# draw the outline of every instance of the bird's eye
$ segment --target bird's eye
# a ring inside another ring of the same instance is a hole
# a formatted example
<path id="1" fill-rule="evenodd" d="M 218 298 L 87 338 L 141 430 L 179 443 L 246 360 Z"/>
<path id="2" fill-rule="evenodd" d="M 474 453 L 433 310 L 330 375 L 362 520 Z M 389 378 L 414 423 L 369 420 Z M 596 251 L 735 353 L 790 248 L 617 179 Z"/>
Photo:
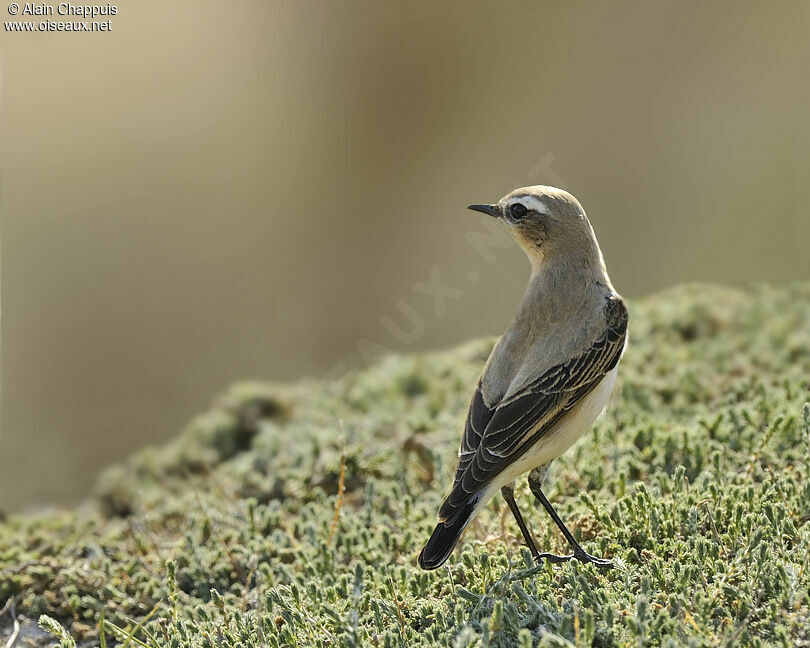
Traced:
<path id="1" fill-rule="evenodd" d="M 510 214 L 514 220 L 520 220 L 524 218 L 528 212 L 527 208 L 523 204 L 519 203 L 513 203 L 510 208 Z"/>

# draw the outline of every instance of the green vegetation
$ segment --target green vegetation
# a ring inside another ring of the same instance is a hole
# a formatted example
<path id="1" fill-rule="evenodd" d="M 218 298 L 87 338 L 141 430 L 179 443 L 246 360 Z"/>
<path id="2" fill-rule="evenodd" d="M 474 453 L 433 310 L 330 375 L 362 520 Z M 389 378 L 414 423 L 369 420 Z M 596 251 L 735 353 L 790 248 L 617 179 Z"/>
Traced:
<path id="1" fill-rule="evenodd" d="M 326 384 L 312 381 L 286 387 L 257 384 L 238 385 L 167 447 L 146 450 L 102 476 L 95 502 L 78 511 L 11 516 L 0 527 L 0 606 L 12 596 L 18 613 L 41 622 L 64 645 L 193 646 L 452 646 L 809 645 L 810 629 L 810 283 L 743 291 L 703 286 L 679 288 L 631 304 L 631 342 L 622 365 L 620 385 L 607 414 L 552 470 L 548 494 L 589 551 L 615 559 L 619 567 L 606 573 L 582 564 L 533 566 L 505 504 L 496 500 L 470 527 L 446 567 L 426 574 L 417 568 L 414 559 L 433 526 L 437 508 L 450 476 L 467 401 L 493 340 L 477 341 L 447 353 L 385 358 L 378 365 Z M 542 549 L 560 552 L 567 548 L 548 518 L 520 483 L 519 500 Z"/>

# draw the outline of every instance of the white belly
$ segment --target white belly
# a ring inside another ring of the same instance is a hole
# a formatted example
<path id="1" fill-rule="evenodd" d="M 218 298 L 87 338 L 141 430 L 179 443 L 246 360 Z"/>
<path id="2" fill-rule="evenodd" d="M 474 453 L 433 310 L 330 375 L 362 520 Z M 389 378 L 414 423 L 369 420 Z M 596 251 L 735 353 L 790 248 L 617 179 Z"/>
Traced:
<path id="1" fill-rule="evenodd" d="M 503 486 L 513 481 L 519 476 L 535 468 L 547 464 L 567 450 L 587 431 L 604 411 L 614 387 L 618 370 L 618 365 L 607 374 L 597 386 L 575 406 L 546 434 L 519 459 L 509 465 L 487 489 L 476 508 L 479 510 Z"/>

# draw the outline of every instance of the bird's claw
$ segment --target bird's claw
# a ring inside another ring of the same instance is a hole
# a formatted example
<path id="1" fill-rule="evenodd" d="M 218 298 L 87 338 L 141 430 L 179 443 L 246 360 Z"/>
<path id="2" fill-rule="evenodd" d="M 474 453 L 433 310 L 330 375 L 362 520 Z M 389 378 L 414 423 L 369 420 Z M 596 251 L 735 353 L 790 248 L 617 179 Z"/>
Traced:
<path id="1" fill-rule="evenodd" d="M 550 553 L 540 553 L 535 556 L 535 560 L 538 562 L 544 560 L 553 563 L 560 563 L 567 562 L 574 558 L 574 554 L 568 555 L 558 555 Z"/>
<path id="2" fill-rule="evenodd" d="M 574 557 L 581 562 L 594 564 L 596 567 L 605 568 L 612 568 L 614 565 L 612 561 L 608 559 L 593 556 L 584 551 L 574 553 Z"/>
<path id="3" fill-rule="evenodd" d="M 540 553 L 535 556 L 535 561 L 545 560 L 552 563 L 559 563 L 568 562 L 574 559 L 584 563 L 589 563 L 593 564 L 597 567 L 604 568 L 611 568 L 615 566 L 611 560 L 593 556 L 584 551 L 580 551 L 569 555 L 558 555 L 550 553 Z"/>

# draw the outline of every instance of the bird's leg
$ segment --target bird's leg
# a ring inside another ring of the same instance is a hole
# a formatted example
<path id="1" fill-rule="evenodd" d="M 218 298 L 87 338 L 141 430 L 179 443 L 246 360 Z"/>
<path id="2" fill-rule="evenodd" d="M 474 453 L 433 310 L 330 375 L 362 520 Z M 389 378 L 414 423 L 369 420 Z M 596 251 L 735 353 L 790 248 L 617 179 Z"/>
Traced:
<path id="1" fill-rule="evenodd" d="M 510 509 L 523 535 L 525 541 L 534 559 L 537 560 L 539 552 L 535 543 L 517 506 L 514 496 L 514 489 L 512 483 L 501 487 L 501 493 Z"/>
<path id="2" fill-rule="evenodd" d="M 563 522 L 542 491 L 541 486 L 542 478 L 545 473 L 535 469 L 529 473 L 528 481 L 531 491 L 541 503 L 565 537 L 568 542 L 574 550 L 573 554 L 566 556 L 557 556 L 560 562 L 574 559 L 584 562 L 591 563 L 599 567 L 613 567 L 612 561 L 590 555 L 583 549 Z"/>
<path id="3" fill-rule="evenodd" d="M 525 541 L 536 563 L 540 563 L 541 560 L 548 560 L 551 562 L 566 562 L 574 556 L 558 556 L 554 554 L 544 553 L 540 553 L 517 506 L 514 496 L 514 487 L 510 484 L 501 488 L 501 492 L 511 511 L 523 535 Z"/>

